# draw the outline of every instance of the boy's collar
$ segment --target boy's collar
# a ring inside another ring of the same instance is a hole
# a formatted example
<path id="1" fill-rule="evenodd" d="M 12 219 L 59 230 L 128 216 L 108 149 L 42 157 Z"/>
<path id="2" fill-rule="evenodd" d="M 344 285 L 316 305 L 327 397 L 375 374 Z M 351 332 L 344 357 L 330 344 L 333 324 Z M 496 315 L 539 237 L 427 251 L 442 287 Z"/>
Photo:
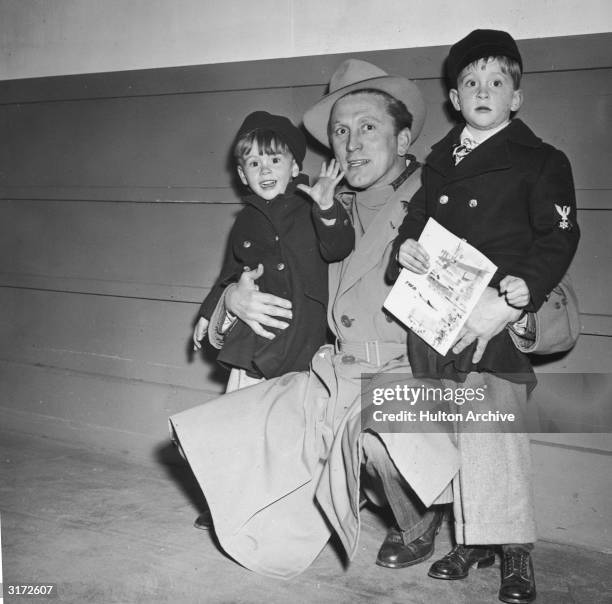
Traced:
<path id="1" fill-rule="evenodd" d="M 520 118 L 513 118 L 506 127 L 493 134 L 500 134 L 501 138 L 526 146 L 535 148 L 540 147 L 543 143 L 542 139 L 535 135 L 535 134 Z"/>
<path id="2" fill-rule="evenodd" d="M 499 164 L 502 157 L 508 153 L 508 143 L 513 143 L 524 147 L 537 148 L 541 147 L 543 143 L 521 119 L 514 118 L 506 127 L 496 133 L 497 136 L 487 139 L 486 146 L 490 152 L 484 151 L 478 154 L 478 169 L 482 169 L 482 162 Z M 432 146 L 432 151 L 426 160 L 426 165 L 442 174 L 455 174 L 455 166 L 451 151 L 458 141 L 465 124 L 460 124 L 453 127 L 446 136 Z M 472 170 L 466 171 L 467 167 L 475 164 L 471 163 L 465 165 L 463 171 L 463 177 Z M 498 149 L 499 145 L 503 145 L 503 149 Z"/>
<path id="3" fill-rule="evenodd" d="M 536 136 L 530 128 L 519 118 L 513 118 L 508 125 L 499 132 L 503 132 L 503 138 L 508 139 L 523 145 L 536 148 L 542 145 L 542 139 Z M 432 145 L 432 151 L 438 149 L 446 156 L 445 148 L 457 142 L 465 126 L 465 123 L 455 125 L 442 139 Z M 431 155 L 425 163 L 430 163 Z"/>
<path id="4" fill-rule="evenodd" d="M 465 126 L 460 136 L 460 141 L 467 137 L 474 141 L 478 145 L 484 142 L 493 136 L 498 132 L 504 129 L 512 122 L 509 118 L 506 122 L 500 125 L 495 128 L 484 131 L 472 129 L 467 123 Z"/>

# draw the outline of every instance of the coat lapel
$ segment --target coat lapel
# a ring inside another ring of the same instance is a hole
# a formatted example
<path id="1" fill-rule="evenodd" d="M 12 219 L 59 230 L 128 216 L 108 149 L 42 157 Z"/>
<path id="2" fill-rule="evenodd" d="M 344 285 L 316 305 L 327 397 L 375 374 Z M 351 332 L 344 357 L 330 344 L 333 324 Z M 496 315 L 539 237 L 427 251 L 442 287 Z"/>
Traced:
<path id="1" fill-rule="evenodd" d="M 380 263 L 386 248 L 394 239 L 405 215 L 405 209 L 402 202 L 408 202 L 420 186 L 421 170 L 416 170 L 396 191 L 392 192 L 388 200 L 383 206 L 365 232 L 352 255 L 343 263 L 341 269 L 343 273 L 338 296 L 347 291 L 358 281 L 374 267 Z"/>
<path id="2" fill-rule="evenodd" d="M 426 162 L 429 167 L 443 175 L 449 183 L 461 180 L 489 172 L 507 169 L 511 167 L 510 153 L 508 145 L 510 141 L 528 146 L 537 147 L 541 142 L 521 120 L 515 119 L 505 128 L 484 142 L 468 155 L 456 167 L 452 154 L 454 145 L 459 143 L 459 137 L 463 129 L 463 124 L 452 129 L 446 137 L 432 147 L 432 151 Z"/>
<path id="3" fill-rule="evenodd" d="M 465 157 L 455 169 L 456 179 L 459 180 L 490 172 L 507 169 L 511 167 L 508 148 L 505 139 L 494 141 L 493 138 L 486 141 L 480 145 L 466 157 Z"/>

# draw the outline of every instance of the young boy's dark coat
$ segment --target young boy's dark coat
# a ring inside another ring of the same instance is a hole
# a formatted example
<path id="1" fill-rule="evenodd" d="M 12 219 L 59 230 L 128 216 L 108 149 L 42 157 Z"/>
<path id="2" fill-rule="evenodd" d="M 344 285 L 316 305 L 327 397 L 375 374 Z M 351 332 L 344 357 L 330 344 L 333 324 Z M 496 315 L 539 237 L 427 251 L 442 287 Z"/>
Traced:
<path id="1" fill-rule="evenodd" d="M 306 370 L 315 352 L 326 341 L 328 290 L 328 263 L 341 260 L 352 251 L 354 244 L 354 230 L 345 212 L 339 204 L 334 204 L 337 214 L 335 226 L 325 226 L 318 217 L 317 206 L 295 188 L 298 183 L 307 183 L 307 177 L 301 175 L 289 184 L 285 193 L 268 202 L 253 194 L 246 196 L 243 201 L 247 205 L 237 216 L 229 237 L 227 252 L 220 276 L 200 308 L 200 316 L 209 319 L 224 289 L 231 283 L 237 282 L 244 269 L 255 270 L 260 262 L 264 267 L 263 276 L 257 281 L 260 291 L 291 300 L 293 316 L 287 329 L 266 328 L 277 335 L 272 341 L 255 334 L 243 321 L 237 321 L 225 338 L 218 359 L 223 364 L 244 369 L 252 376 L 269 378 L 279 376 L 291 371 Z"/>
<path id="2" fill-rule="evenodd" d="M 456 166 L 451 152 L 458 143 L 464 125 L 457 125 L 441 140 L 433 146 L 423 171 L 423 185 L 408 205 L 408 212 L 394 244 L 396 253 L 405 239 L 418 239 L 428 215 L 488 256 L 499 268 L 490 285 L 495 287 L 503 277 L 509 274 L 525 279 L 531 295 L 531 303 L 525 310 L 536 311 L 564 275 L 576 250 L 580 234 L 576 219 L 575 195 L 571 167 L 565 154 L 539 139 L 520 119 L 514 119 L 510 124 L 479 145 Z M 452 363 L 459 372 L 491 370 L 513 373 L 532 373 L 530 362 L 512 344 L 505 329 L 490 342 L 478 367 L 471 364 L 472 348 L 458 356 L 449 351 L 443 362 Z M 410 355 L 414 370 L 419 373 L 419 358 L 432 357 L 431 349 L 414 335 L 414 344 L 423 351 Z M 394 262 L 389 269 L 391 279 L 397 277 L 399 266 Z M 563 221 L 562 212 L 566 213 L 567 225 Z"/>

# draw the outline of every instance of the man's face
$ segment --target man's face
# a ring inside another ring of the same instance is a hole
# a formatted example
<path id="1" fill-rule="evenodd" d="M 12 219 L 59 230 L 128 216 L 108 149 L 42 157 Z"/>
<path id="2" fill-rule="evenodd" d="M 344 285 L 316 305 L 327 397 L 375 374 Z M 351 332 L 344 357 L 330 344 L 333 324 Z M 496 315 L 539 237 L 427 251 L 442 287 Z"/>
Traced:
<path id="1" fill-rule="evenodd" d="M 338 100 L 334 106 L 330 118 L 330 140 L 332 148 L 350 186 L 356 189 L 365 189 L 375 186 L 390 184 L 401 174 L 406 165 L 403 156 L 407 152 L 410 142 L 410 137 L 407 129 L 395 135 L 393 119 L 388 113 L 384 99 L 373 93 L 360 93 L 344 97 Z"/>
<path id="2" fill-rule="evenodd" d="M 274 154 L 268 154 L 260 151 L 256 140 L 249 154 L 241 158 L 237 167 L 238 173 L 243 184 L 248 185 L 254 193 L 265 200 L 269 201 L 281 194 L 285 193 L 288 184 L 300 171 L 291 153 L 286 151 L 280 151 Z"/>
<path id="3" fill-rule="evenodd" d="M 477 130 L 484 131 L 493 129 L 501 125 L 508 120 L 512 111 L 517 111 L 522 103 L 522 92 L 514 89 L 512 79 L 508 74 L 503 72 L 497 59 L 488 61 L 482 58 L 476 66 L 469 66 L 462 71 L 458 78 L 457 89 L 450 90 L 450 99 L 455 109 L 461 112 L 468 125 Z"/>

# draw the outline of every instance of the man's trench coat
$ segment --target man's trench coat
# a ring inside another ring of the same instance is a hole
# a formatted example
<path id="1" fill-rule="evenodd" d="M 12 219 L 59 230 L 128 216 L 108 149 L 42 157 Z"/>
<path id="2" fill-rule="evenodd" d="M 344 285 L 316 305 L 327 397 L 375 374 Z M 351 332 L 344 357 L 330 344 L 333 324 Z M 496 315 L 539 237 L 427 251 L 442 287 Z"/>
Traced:
<path id="1" fill-rule="evenodd" d="M 335 530 L 350 557 L 355 554 L 359 535 L 359 484 L 362 429 L 376 430 L 376 426 L 361 424 L 361 394 L 363 373 L 402 373 L 401 382 L 418 386 L 421 382 L 412 379 L 406 355 L 406 330 L 383 311 L 383 303 L 391 287 L 384 279 L 394 238 L 405 214 L 405 205 L 420 185 L 420 169 L 416 171 L 394 191 L 391 185 L 363 192 L 370 207 L 381 208 L 363 235 L 356 223 L 354 192 L 340 195 L 356 227 L 356 248 L 346 260 L 330 266 L 330 299 L 328 316 L 330 328 L 340 342 L 358 345 L 364 341 L 379 341 L 379 359 L 367 359 L 325 345 L 315 354 L 308 372 L 293 372 L 226 395 L 170 417 L 171 426 L 202 489 L 212 513 L 216 534 L 224 550 L 247 568 L 268 576 L 290 578 L 308 568 Z M 458 471 L 458 456 L 451 437 L 445 432 L 410 433 L 381 431 L 380 436 L 393 462 L 426 506 L 431 505 Z"/>

